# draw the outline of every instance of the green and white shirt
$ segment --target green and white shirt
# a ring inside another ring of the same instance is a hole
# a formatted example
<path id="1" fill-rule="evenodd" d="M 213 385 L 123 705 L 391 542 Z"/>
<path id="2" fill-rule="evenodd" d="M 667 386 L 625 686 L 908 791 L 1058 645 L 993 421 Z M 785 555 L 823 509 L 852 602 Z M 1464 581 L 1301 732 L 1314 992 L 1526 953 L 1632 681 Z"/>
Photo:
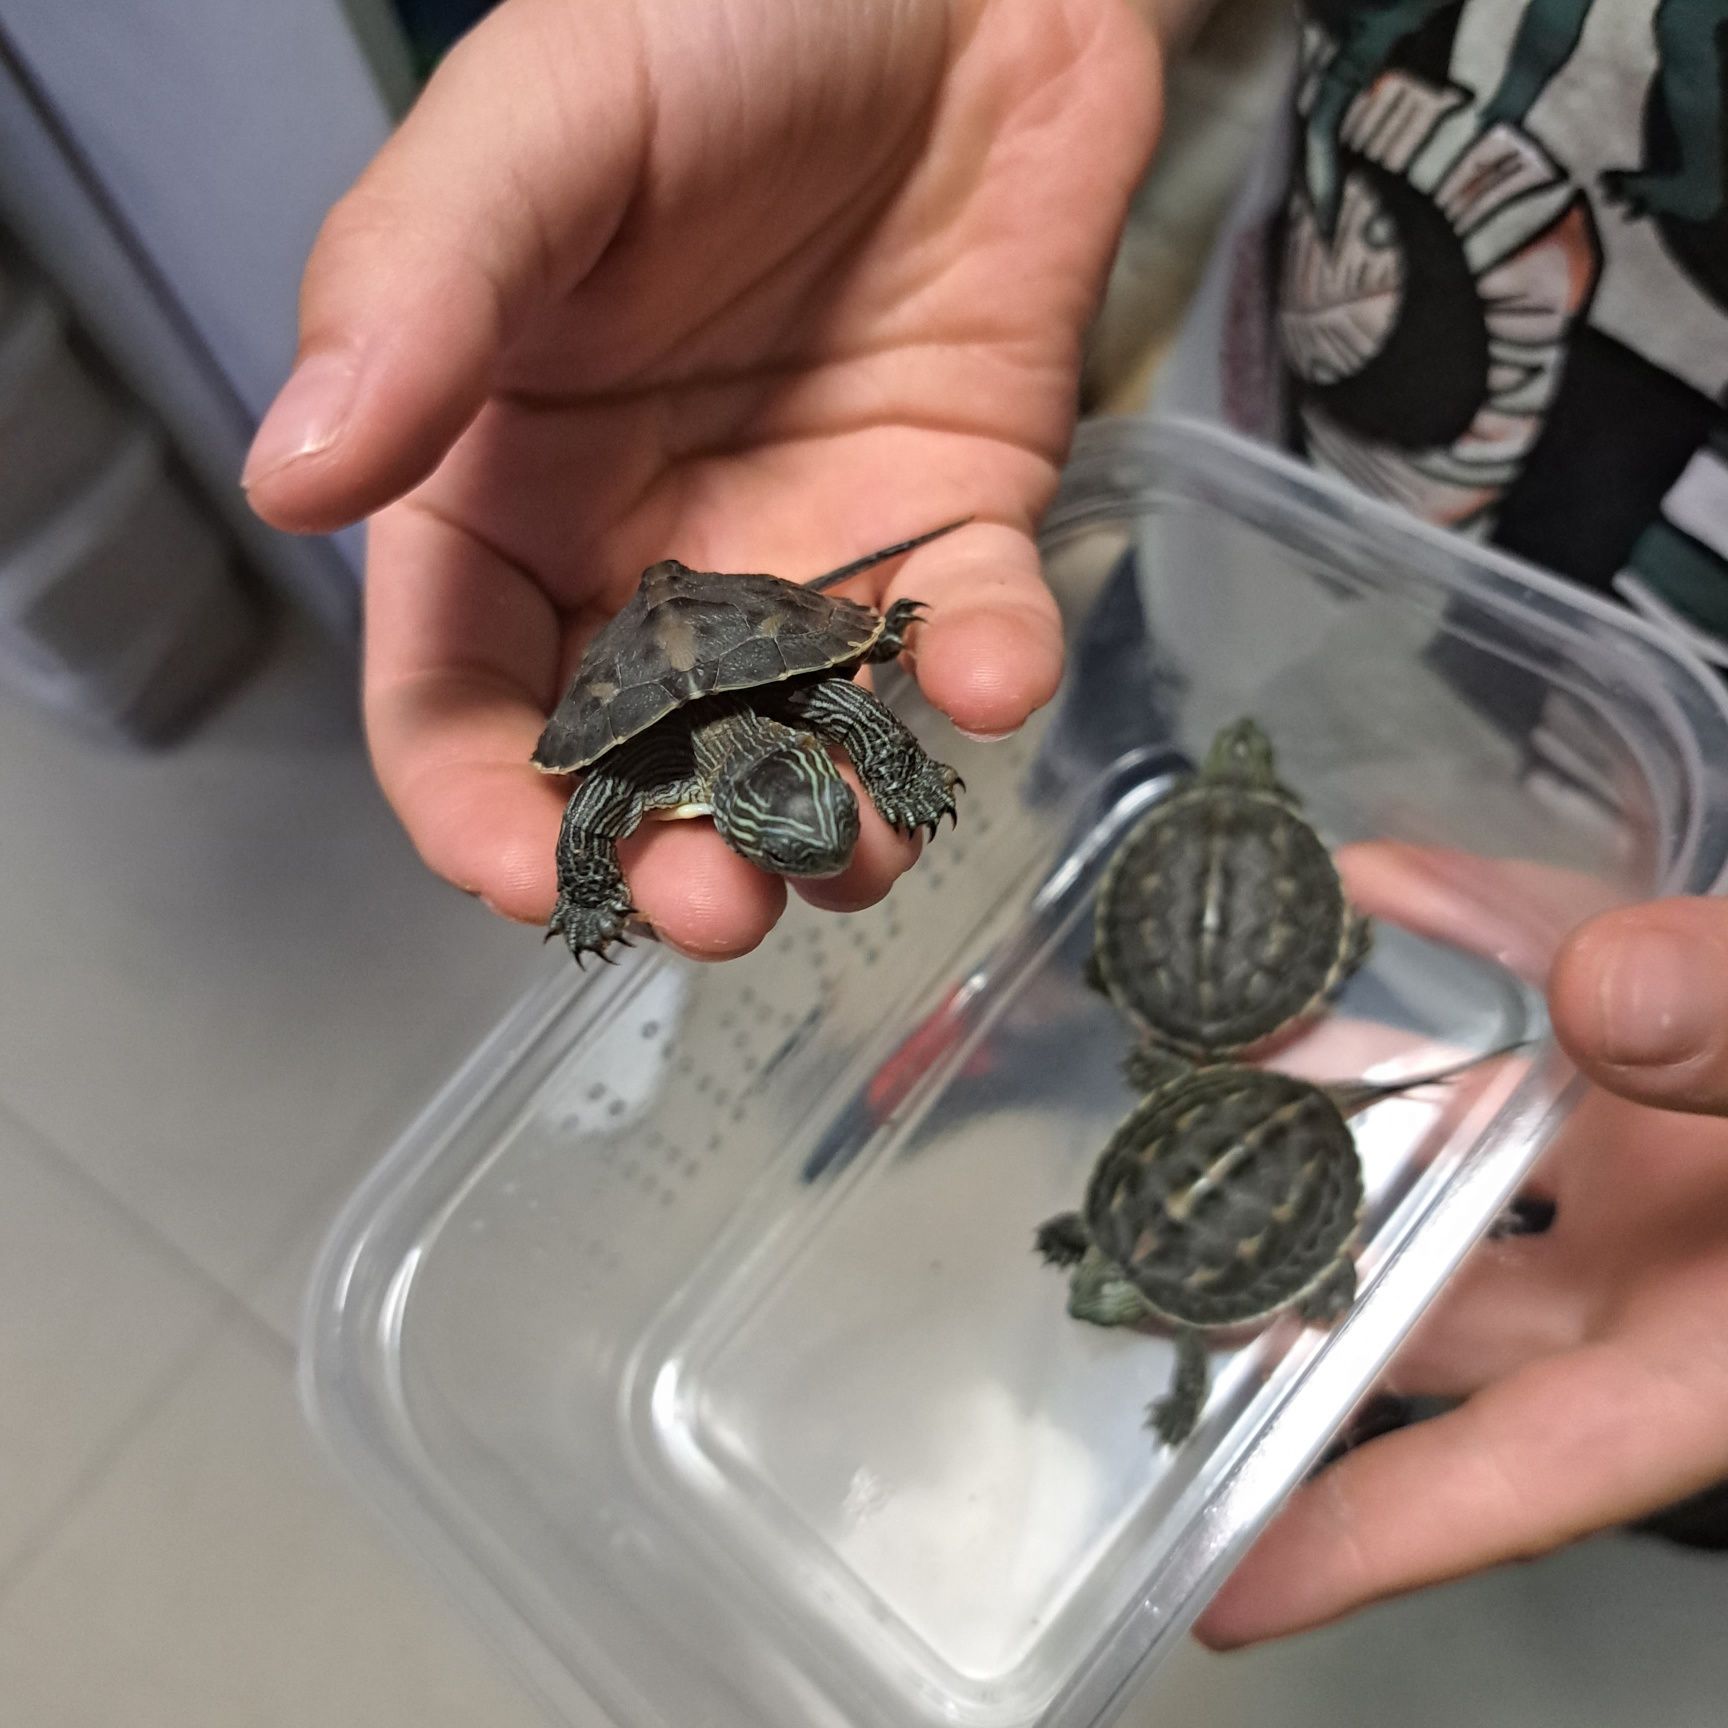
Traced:
<path id="1" fill-rule="evenodd" d="M 1158 405 L 1210 414 L 1291 448 L 1369 492 L 1631 602 L 1728 666 L 1728 127 L 1728 0 L 1306 0 L 1288 126 L 1259 166 L 1209 271 Z"/>

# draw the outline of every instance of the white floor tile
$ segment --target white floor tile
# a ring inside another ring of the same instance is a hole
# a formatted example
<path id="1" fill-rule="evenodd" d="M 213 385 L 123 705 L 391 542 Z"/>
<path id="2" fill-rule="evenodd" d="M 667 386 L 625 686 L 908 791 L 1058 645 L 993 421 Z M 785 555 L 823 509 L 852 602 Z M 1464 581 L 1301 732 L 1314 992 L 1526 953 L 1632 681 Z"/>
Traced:
<path id="1" fill-rule="evenodd" d="M 439 1596 L 373 1534 L 304 1436 L 293 1401 L 289 1355 L 246 1318 L 225 1331 L 0 1604 L 0 1716 L 36 1728 L 532 1728 L 542 1728 L 543 1715 Z"/>
<path id="2" fill-rule="evenodd" d="M 541 953 L 533 932 L 506 925 L 425 871 L 375 789 L 354 719 L 353 669 L 341 655 L 300 630 L 254 686 L 183 748 L 156 757 L 109 752 L 14 704 L 0 713 L 0 802 L 12 812 L 0 947 L 9 985 L 0 995 L 0 1099 L 224 1284 L 242 1295 L 320 1206 L 331 1207 L 378 1155 L 390 1130 L 520 991 Z"/>
<path id="3" fill-rule="evenodd" d="M 109 1198 L 0 1111 L 0 1509 L 0 1579 L 51 1526 L 82 1479 L 116 1446 L 201 1339 L 213 1331 L 224 1303 L 220 1292 L 134 1222 Z"/>

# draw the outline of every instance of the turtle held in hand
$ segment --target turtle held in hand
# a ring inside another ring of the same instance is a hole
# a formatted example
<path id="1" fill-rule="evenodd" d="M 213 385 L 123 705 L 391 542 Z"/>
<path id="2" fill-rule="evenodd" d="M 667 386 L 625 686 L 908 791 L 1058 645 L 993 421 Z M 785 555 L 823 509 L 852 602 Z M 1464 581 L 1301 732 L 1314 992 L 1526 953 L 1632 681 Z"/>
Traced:
<path id="1" fill-rule="evenodd" d="M 761 869 L 789 877 L 836 875 L 849 864 L 860 828 L 857 802 L 828 752 L 830 743 L 845 751 L 876 808 L 890 825 L 906 834 L 955 816 L 956 773 L 930 757 L 890 709 L 852 679 L 859 665 L 897 658 L 923 604 L 902 598 L 883 613 L 823 590 L 963 525 L 958 522 L 886 547 L 801 585 L 772 575 L 696 571 L 671 558 L 647 568 L 633 597 L 598 633 L 539 739 L 532 762 L 545 773 L 584 773 L 566 809 L 557 847 L 558 897 L 547 935 L 562 935 L 577 960 L 620 939 L 633 911 L 615 848 L 648 815 L 666 819 L 709 815 L 728 846 Z"/>
<path id="2" fill-rule="evenodd" d="M 1051 1264 L 1071 1267 L 1069 1313 L 1106 1327 L 1156 1319 L 1174 1327 L 1177 1357 L 1171 1388 L 1149 1408 L 1149 1424 L 1166 1444 L 1177 1445 L 1192 1432 L 1204 1405 L 1209 1380 L 1204 1332 L 1258 1323 L 1292 1307 L 1311 1323 L 1332 1324 L 1353 1302 L 1357 1283 L 1351 1252 L 1363 1208 L 1363 1174 L 1346 1117 L 1375 1101 L 1454 1076 L 1490 1055 L 1399 1082 L 1320 1086 L 1282 1074 L 1231 1063 L 1193 1066 L 1170 1054 L 1142 1054 L 1136 1064 L 1147 1095 L 1117 1130 L 1094 1166 L 1081 1211 L 1061 1214 L 1038 1229 L 1036 1248 Z"/>
<path id="3" fill-rule="evenodd" d="M 1271 744 L 1255 721 L 1243 718 L 1218 733 L 1200 770 L 1141 816 L 1112 857 L 1097 895 L 1090 977 L 1151 1041 L 1192 1057 L 1223 1056 L 1250 1049 L 1330 1002 L 1367 956 L 1372 936 L 1368 919 L 1348 905 L 1335 864 L 1301 811 L 1299 798 L 1277 780 Z"/>

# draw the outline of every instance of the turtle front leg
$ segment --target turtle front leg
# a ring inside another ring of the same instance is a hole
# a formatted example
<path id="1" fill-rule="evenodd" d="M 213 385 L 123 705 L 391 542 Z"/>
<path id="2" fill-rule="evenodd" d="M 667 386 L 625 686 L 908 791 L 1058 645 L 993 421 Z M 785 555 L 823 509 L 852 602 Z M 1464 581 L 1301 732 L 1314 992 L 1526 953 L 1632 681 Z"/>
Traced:
<path id="1" fill-rule="evenodd" d="M 644 811 L 641 795 L 626 779 L 604 766 L 587 775 L 566 806 L 556 850 L 558 895 L 546 938 L 561 934 L 578 964 L 587 952 L 602 955 L 613 942 L 622 938 L 628 917 L 634 911 L 617 856 L 617 842 L 638 827 Z"/>
<path id="2" fill-rule="evenodd" d="M 956 820 L 954 792 L 964 785 L 953 770 L 928 755 L 908 728 L 873 694 L 847 678 L 834 677 L 786 691 L 778 706 L 787 719 L 840 746 L 851 760 L 874 806 L 892 827 L 909 834 L 923 827 L 933 835 L 941 815 Z"/>
<path id="3" fill-rule="evenodd" d="M 1082 1218 L 1078 1212 L 1067 1212 L 1051 1218 L 1038 1228 L 1035 1237 L 1035 1249 L 1049 1266 L 1066 1267 L 1078 1264 L 1090 1247 L 1090 1237 Z"/>
<path id="4" fill-rule="evenodd" d="M 865 658 L 871 663 L 881 663 L 894 660 L 904 651 L 911 626 L 919 620 L 919 614 L 926 609 L 925 602 L 901 598 L 891 605 L 884 616 L 884 629 Z"/>
<path id="5" fill-rule="evenodd" d="M 556 850 L 558 897 L 546 936 L 562 935 L 579 964 L 584 953 L 604 954 L 609 945 L 622 939 L 627 919 L 635 912 L 617 859 L 617 843 L 633 832 L 649 811 L 693 802 L 701 792 L 688 738 L 653 730 L 619 747 L 588 772 L 566 807 Z"/>
<path id="6" fill-rule="evenodd" d="M 1148 1407 L 1148 1424 L 1166 1446 L 1176 1447 L 1191 1434 L 1201 1415 L 1209 1387 L 1209 1364 L 1202 1334 L 1196 1329 L 1184 1326 L 1175 1333 L 1176 1363 L 1170 1387 L 1166 1394 Z"/>

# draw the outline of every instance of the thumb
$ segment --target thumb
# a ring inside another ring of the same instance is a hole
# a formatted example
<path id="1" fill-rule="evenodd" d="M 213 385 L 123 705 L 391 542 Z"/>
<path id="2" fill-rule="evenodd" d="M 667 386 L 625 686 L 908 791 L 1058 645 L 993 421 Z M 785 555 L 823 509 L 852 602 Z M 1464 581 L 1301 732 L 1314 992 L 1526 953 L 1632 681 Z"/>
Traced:
<path id="1" fill-rule="evenodd" d="M 1623 1097 L 1660 1108 L 1728 1114 L 1728 898 L 1677 898 L 1609 912 L 1590 920 L 1570 936 L 1557 955 L 1549 981 L 1550 1011 L 1561 1043 L 1591 1079 Z"/>
<path id="2" fill-rule="evenodd" d="M 647 120 L 639 45 L 629 39 L 628 8 L 554 6 L 542 0 L 509 0 L 451 51 L 398 131 L 324 221 L 308 262 L 301 292 L 299 352 L 294 369 L 258 429 L 241 481 L 259 515 L 280 528 L 324 532 L 373 512 L 424 479 L 478 412 L 501 354 L 539 306 L 582 280 L 606 246 L 631 198 L 645 147 Z M 561 52 L 556 36 L 571 29 L 577 12 L 585 16 L 582 41 Z"/>

